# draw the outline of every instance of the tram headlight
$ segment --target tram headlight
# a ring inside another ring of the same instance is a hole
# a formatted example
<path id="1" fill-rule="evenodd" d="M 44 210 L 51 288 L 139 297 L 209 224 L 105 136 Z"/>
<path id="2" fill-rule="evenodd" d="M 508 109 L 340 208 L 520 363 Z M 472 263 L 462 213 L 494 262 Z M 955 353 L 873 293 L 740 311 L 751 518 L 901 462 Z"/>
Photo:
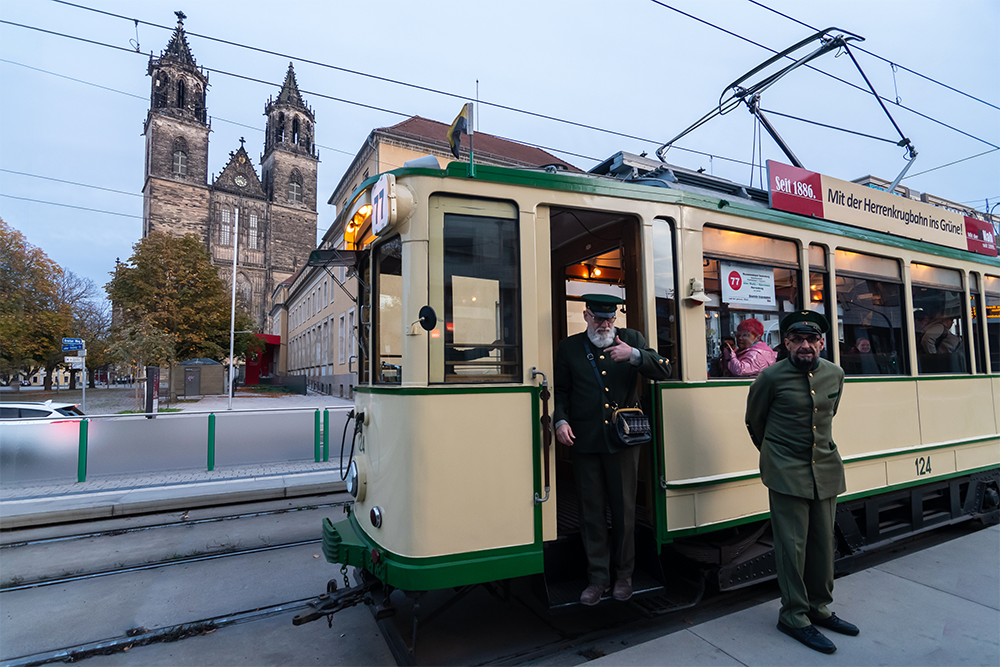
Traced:
<path id="1" fill-rule="evenodd" d="M 366 473 L 363 464 L 359 464 L 358 459 L 354 459 L 350 463 L 346 479 L 347 490 L 357 502 L 364 501 L 366 489 Z"/>

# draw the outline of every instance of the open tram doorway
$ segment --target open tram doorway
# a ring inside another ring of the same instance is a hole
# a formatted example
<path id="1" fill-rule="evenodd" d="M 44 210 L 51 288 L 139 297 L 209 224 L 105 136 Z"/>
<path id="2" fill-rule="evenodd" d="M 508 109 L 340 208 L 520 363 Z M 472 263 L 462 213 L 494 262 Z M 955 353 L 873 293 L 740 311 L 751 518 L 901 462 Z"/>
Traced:
<path id="1" fill-rule="evenodd" d="M 619 296 L 624 302 L 617 315 L 615 327 L 637 329 L 645 335 L 644 290 L 641 267 L 641 225 L 637 217 L 614 212 L 552 207 L 550 217 L 553 360 L 561 340 L 586 330 L 583 295 L 595 293 Z M 582 591 L 587 585 L 587 564 L 580 532 L 579 491 L 576 487 L 570 448 L 556 443 L 555 481 L 557 510 L 557 540 L 546 544 L 545 585 L 549 605 L 553 610 L 577 605 Z M 662 577 L 655 541 L 654 467 L 649 445 L 640 454 L 636 508 L 636 568 L 632 579 L 636 596 L 662 589 Z M 651 414 L 649 391 L 644 391 L 643 402 L 647 414 Z"/>

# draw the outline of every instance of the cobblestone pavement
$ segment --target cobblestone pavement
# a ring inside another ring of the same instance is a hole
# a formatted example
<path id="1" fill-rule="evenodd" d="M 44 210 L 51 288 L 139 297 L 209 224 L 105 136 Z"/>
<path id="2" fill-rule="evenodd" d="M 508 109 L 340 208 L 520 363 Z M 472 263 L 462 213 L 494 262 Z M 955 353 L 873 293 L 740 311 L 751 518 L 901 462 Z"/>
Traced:
<path id="1" fill-rule="evenodd" d="M 81 483 L 65 482 L 51 483 L 41 482 L 18 484 L 4 484 L 0 491 L 0 501 L 5 501 L 45 497 L 79 495 L 98 492 L 169 486 L 224 480 L 253 479 L 326 471 L 340 470 L 339 461 L 321 462 L 307 462 L 274 463 L 222 468 L 210 472 L 203 470 L 183 470 L 142 475 L 95 477 Z"/>

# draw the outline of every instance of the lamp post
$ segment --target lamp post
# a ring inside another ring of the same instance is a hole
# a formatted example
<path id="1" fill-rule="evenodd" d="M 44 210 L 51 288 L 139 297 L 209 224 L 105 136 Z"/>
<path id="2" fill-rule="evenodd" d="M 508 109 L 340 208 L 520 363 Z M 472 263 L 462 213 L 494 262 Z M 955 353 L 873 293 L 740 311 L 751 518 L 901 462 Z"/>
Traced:
<path id="1" fill-rule="evenodd" d="M 234 360 L 234 343 L 236 288 L 236 279 L 238 248 L 239 228 L 239 216 L 240 210 L 238 205 L 235 210 L 235 227 L 233 240 L 232 288 L 230 333 L 228 399 L 228 410 L 232 410 L 233 386 Z"/>

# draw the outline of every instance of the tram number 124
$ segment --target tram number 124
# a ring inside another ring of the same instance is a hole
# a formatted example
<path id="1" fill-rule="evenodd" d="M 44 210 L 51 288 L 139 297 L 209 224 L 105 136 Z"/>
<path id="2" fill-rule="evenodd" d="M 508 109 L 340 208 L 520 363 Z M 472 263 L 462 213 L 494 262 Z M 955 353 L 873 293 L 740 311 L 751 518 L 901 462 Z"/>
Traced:
<path id="1" fill-rule="evenodd" d="M 932 473 L 931 462 L 931 456 L 919 457 L 915 460 L 915 465 L 918 476 L 926 475 Z"/>

